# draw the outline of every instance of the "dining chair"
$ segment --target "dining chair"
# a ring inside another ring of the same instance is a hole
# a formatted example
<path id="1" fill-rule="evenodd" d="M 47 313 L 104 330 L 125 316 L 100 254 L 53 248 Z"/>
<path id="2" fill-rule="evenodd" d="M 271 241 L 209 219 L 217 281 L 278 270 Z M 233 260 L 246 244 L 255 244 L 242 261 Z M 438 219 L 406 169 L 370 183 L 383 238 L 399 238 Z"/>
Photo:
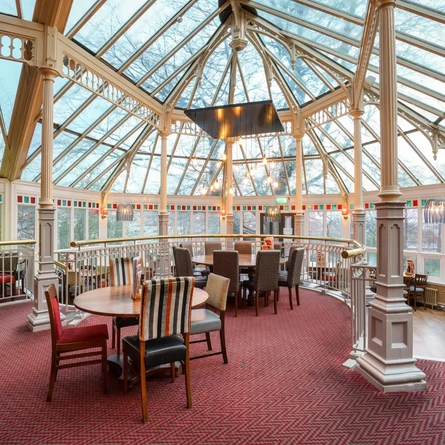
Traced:
<path id="1" fill-rule="evenodd" d="M 202 289 L 206 286 L 207 280 L 207 276 L 193 274 L 193 268 L 191 259 L 190 252 L 187 248 L 173 247 L 173 252 L 175 267 L 175 277 L 186 277 L 195 276 L 195 286 Z"/>
<path id="2" fill-rule="evenodd" d="M 253 287 L 252 289 L 255 295 L 255 304 L 256 316 L 259 316 L 259 293 L 265 293 L 265 306 L 267 306 L 269 302 L 270 293 L 274 292 L 274 313 L 277 314 L 278 288 L 278 281 L 280 258 L 280 252 L 276 250 L 262 250 L 257 253 L 256 258 L 255 275 L 253 281 Z"/>
<path id="3" fill-rule="evenodd" d="M 228 293 L 231 279 L 213 273 L 209 273 L 206 291 L 209 295 L 204 308 L 192 309 L 191 314 L 191 322 L 190 335 L 205 334 L 205 339 L 191 340 L 190 343 L 194 343 L 207 342 L 207 347 L 210 352 L 190 357 L 190 360 L 222 354 L 224 364 L 228 363 L 226 348 L 225 333 L 225 315 Z M 210 333 L 219 331 L 220 337 L 220 350 L 215 352 L 212 349 Z"/>
<path id="4" fill-rule="evenodd" d="M 413 307 L 416 312 L 417 300 L 418 298 L 423 299 L 424 309 L 426 311 L 426 300 L 425 295 L 428 276 L 427 274 L 417 274 L 416 272 L 409 288 L 407 297 L 408 299 L 408 304 L 410 305 L 411 298 L 413 301 Z"/>
<path id="5" fill-rule="evenodd" d="M 299 286 L 301 277 L 301 273 L 305 250 L 304 248 L 300 248 L 294 247 L 290 253 L 288 270 L 279 272 L 278 281 L 279 287 L 288 287 L 290 309 L 293 310 L 292 293 L 292 289 L 295 288 L 297 305 L 300 305 L 299 292 Z"/>
<path id="6" fill-rule="evenodd" d="M 206 241 L 205 244 L 205 255 L 208 255 L 212 254 L 215 250 L 222 250 L 222 246 L 221 241 Z"/>
<path id="7" fill-rule="evenodd" d="M 49 388 L 47 394 L 46 401 L 50 402 L 52 398 L 52 394 L 57 375 L 60 369 L 97 364 L 102 364 L 102 370 L 104 382 L 104 392 L 107 392 L 108 386 L 107 363 L 107 351 L 108 329 L 107 324 L 99 324 L 88 326 L 79 326 L 67 328 L 63 328 L 61 322 L 59 305 L 56 288 L 53 283 L 45 292 L 50 321 L 51 331 L 52 350 L 51 355 L 51 368 Z M 85 357 L 97 357 L 86 360 Z"/>
<path id="8" fill-rule="evenodd" d="M 248 241 L 236 241 L 234 244 L 234 249 L 236 252 L 237 250 L 239 254 L 247 254 L 251 255 L 252 253 L 252 243 Z"/>
<path id="9" fill-rule="evenodd" d="M 133 259 L 129 257 L 120 257 L 118 258 L 110 258 L 110 282 L 111 286 L 116 286 L 120 285 L 133 284 Z M 117 355 L 119 356 L 121 351 L 121 329 L 125 327 L 137 326 L 139 322 L 137 317 L 113 317 L 112 322 L 112 348 L 116 348 Z"/>
<path id="10" fill-rule="evenodd" d="M 7 286 L 9 286 L 10 290 L 9 296 L 15 296 L 17 292 L 16 286 L 17 282 L 16 275 L 19 257 L 18 251 L 4 251 L 0 259 L 0 295 L 6 296 L 7 292 Z"/>
<path id="11" fill-rule="evenodd" d="M 139 322 L 139 335 L 126 337 L 123 340 L 124 383 L 123 388 L 125 394 L 128 386 L 128 373 L 129 367 L 140 378 L 141 388 L 142 419 L 145 424 L 147 420 L 147 403 L 146 370 L 165 364 L 170 364 L 173 381 L 175 373 L 175 362 L 179 361 L 184 364 L 184 368 L 187 402 L 187 408 L 192 408 L 192 402 L 190 380 L 190 354 L 189 350 L 190 334 L 191 306 L 195 277 L 188 277 L 164 278 L 145 281 L 142 286 L 141 307 Z"/>
<path id="12" fill-rule="evenodd" d="M 213 273 L 230 279 L 228 294 L 235 296 L 235 316 L 237 316 L 238 310 L 238 305 L 241 298 L 240 267 L 239 269 L 239 253 L 236 251 L 231 251 L 215 250 L 213 253 Z"/>
<path id="13" fill-rule="evenodd" d="M 208 275 L 209 271 L 208 267 L 202 266 L 198 266 L 194 263 L 192 261 L 192 265 L 193 275 L 197 276 L 202 275 Z M 181 242 L 178 247 L 185 248 L 189 251 L 191 257 L 195 256 L 194 255 L 192 242 Z"/>

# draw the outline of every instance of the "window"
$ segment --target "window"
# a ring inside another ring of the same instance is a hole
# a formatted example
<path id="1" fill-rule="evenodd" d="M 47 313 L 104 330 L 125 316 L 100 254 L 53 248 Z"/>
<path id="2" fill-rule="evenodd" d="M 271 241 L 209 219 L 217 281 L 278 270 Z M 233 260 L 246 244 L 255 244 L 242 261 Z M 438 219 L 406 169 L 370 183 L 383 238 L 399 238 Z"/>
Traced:
<path id="1" fill-rule="evenodd" d="M 308 214 L 308 232 L 309 236 L 317 236 L 321 237 L 324 235 L 323 232 L 323 224 L 324 212 L 322 211 L 309 211 Z"/>
<path id="2" fill-rule="evenodd" d="M 366 243 L 367 247 L 377 247 L 377 222 L 376 218 L 377 214 L 376 210 L 367 210 L 365 218 L 366 224 Z"/>
<path id="3" fill-rule="evenodd" d="M 343 237 L 342 236 L 342 215 L 340 211 L 326 211 L 327 227 L 327 237 L 339 238 Z"/>
<path id="4" fill-rule="evenodd" d="M 405 216 L 404 223 L 404 249 L 414 251 L 418 250 L 418 208 L 407 208 L 404 212 Z"/>
<path id="5" fill-rule="evenodd" d="M 146 236 L 151 236 L 149 235 L 157 236 L 158 234 L 158 227 L 159 223 L 158 212 L 152 211 L 144 211 L 143 214 L 144 221 L 143 222 L 143 235 Z"/>
<path id="6" fill-rule="evenodd" d="M 75 241 L 84 240 L 86 239 L 86 210 L 84 209 L 75 208 L 74 211 L 74 220 L 73 224 L 74 230 L 74 239 Z"/>
<path id="7" fill-rule="evenodd" d="M 135 210 L 134 213 L 133 221 L 126 221 L 125 225 L 126 235 L 128 237 L 137 237 L 141 236 L 141 219 L 140 221 L 141 212 Z"/>
<path id="8" fill-rule="evenodd" d="M 88 239 L 91 240 L 98 239 L 99 237 L 99 213 L 98 209 L 89 209 L 88 212 Z"/>
<path id="9" fill-rule="evenodd" d="M 123 222 L 121 221 L 117 221 L 116 218 L 116 211 L 114 210 L 108 212 L 107 225 L 107 238 L 119 238 L 123 237 Z"/>
<path id="10" fill-rule="evenodd" d="M 193 234 L 206 234 L 206 213 L 204 212 L 193 212 L 192 216 L 193 220 Z"/>
<path id="11" fill-rule="evenodd" d="M 67 208 L 57 207 L 57 249 L 66 249 L 70 247 L 71 235 L 71 209 Z"/>
<path id="12" fill-rule="evenodd" d="M 251 211 L 247 211 L 243 213 L 243 233 L 246 234 L 252 234 L 256 233 L 256 213 Z"/>
<path id="13" fill-rule="evenodd" d="M 36 232 L 35 228 L 36 222 L 36 207 L 29 205 L 18 205 L 17 212 L 17 240 L 30 239 L 36 239 Z M 0 210 L 2 207 L 0 205 Z M 0 219 L 1 221 L 1 214 Z"/>
<path id="14" fill-rule="evenodd" d="M 176 234 L 187 234 L 187 235 L 191 233 L 190 220 L 190 212 L 186 211 L 177 212 L 176 230 Z"/>
<path id="15" fill-rule="evenodd" d="M 213 211 L 207 213 L 208 223 L 208 233 L 211 234 L 219 234 L 220 232 L 220 216 L 218 212 L 213 212 Z"/>
<path id="16" fill-rule="evenodd" d="M 440 259 L 438 258 L 433 258 L 425 257 L 424 262 L 424 273 L 428 274 L 430 277 L 434 277 L 439 278 L 440 276 Z"/>

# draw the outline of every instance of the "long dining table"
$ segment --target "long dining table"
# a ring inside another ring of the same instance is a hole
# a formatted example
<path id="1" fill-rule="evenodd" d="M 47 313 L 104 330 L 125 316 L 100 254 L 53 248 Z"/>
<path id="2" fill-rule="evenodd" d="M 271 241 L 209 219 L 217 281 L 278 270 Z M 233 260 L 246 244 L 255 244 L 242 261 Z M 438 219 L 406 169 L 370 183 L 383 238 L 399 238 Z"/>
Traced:
<path id="1" fill-rule="evenodd" d="M 255 268 L 256 264 L 256 254 L 239 254 L 239 265 L 240 269 L 251 268 Z M 212 254 L 202 255 L 193 256 L 191 261 L 197 264 L 203 264 L 209 266 L 213 266 L 213 252 Z M 285 264 L 287 259 L 280 257 L 280 265 Z"/>
<path id="2" fill-rule="evenodd" d="M 141 305 L 141 298 L 134 299 L 130 297 L 133 291 L 133 284 L 126 285 L 112 286 L 94 289 L 78 295 L 74 300 L 74 306 L 81 311 L 96 315 L 128 318 L 139 317 Z M 121 380 L 123 379 L 123 364 L 122 355 L 113 354 L 107 357 L 110 373 L 118 375 Z M 196 307 L 205 303 L 209 296 L 207 292 L 201 289 L 195 287 L 193 291 L 192 303 L 192 307 Z M 134 383 L 134 376 L 129 376 L 130 384 Z"/>

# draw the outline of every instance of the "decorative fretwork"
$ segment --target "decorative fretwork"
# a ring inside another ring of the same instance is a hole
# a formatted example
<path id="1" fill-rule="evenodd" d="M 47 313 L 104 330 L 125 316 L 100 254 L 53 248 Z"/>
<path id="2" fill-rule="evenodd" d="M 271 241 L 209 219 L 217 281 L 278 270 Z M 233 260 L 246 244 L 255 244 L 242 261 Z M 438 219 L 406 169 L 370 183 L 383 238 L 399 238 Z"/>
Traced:
<path id="1" fill-rule="evenodd" d="M 149 123 L 158 128 L 160 127 L 160 117 L 158 113 L 139 101 L 138 99 L 125 92 L 119 87 L 106 80 L 101 76 L 72 57 L 65 54 L 63 57 L 63 75 L 97 95 L 119 107 L 131 114 Z"/>
<path id="2" fill-rule="evenodd" d="M 7 34 L 0 32 L 0 59 L 4 59 L 27 63 L 30 65 L 36 65 L 35 52 L 35 40 L 30 38 L 11 33 Z"/>
<path id="3" fill-rule="evenodd" d="M 349 114 L 350 108 L 348 100 L 344 100 L 334 104 L 330 105 L 327 109 L 317 111 L 310 116 L 305 119 L 305 126 L 306 130 L 310 129 L 315 128 L 326 123 L 336 120 L 338 118 Z"/>
<path id="4" fill-rule="evenodd" d="M 193 122 L 184 120 L 176 120 L 171 123 L 171 133 L 176 134 L 180 134 L 194 136 L 205 136 L 210 138 L 210 136 L 201 129 L 198 125 Z"/>

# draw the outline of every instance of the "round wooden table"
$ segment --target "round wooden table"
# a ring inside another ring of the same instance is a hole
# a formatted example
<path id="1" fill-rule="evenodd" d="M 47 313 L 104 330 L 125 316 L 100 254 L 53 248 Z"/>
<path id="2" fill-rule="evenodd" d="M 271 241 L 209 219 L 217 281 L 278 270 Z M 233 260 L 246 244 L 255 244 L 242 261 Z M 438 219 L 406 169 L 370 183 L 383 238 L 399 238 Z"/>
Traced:
<path id="1" fill-rule="evenodd" d="M 77 309 L 93 314 L 108 316 L 129 318 L 134 317 L 139 317 L 141 299 L 131 299 L 133 287 L 130 283 L 129 285 L 112 286 L 108 287 L 94 289 L 78 295 L 74 300 L 74 304 Z M 195 287 L 193 292 L 192 303 L 192 307 L 198 306 L 204 303 L 208 298 L 208 294 L 203 290 Z"/>
<path id="2" fill-rule="evenodd" d="M 133 289 L 133 284 L 126 285 L 114 286 L 94 289 L 79 295 L 74 299 L 74 304 L 76 308 L 82 311 L 97 315 L 129 318 L 130 317 L 139 317 L 140 311 L 141 299 L 132 299 L 131 296 Z M 120 381 L 123 381 L 123 364 L 122 355 L 113 354 L 107 357 L 110 374 L 118 375 Z M 201 289 L 195 287 L 193 291 L 192 303 L 192 307 L 198 306 L 204 303 L 209 297 L 208 293 Z M 147 375 L 154 373 L 163 373 L 170 370 L 170 365 L 165 366 L 161 366 L 154 370 L 148 370 Z M 139 380 L 130 372 L 128 378 L 128 384 L 131 386 Z M 180 365 L 178 362 L 177 367 L 177 373 L 178 375 Z"/>
<path id="3" fill-rule="evenodd" d="M 256 265 L 256 254 L 239 254 L 239 268 L 254 268 Z M 213 266 L 213 254 L 204 255 L 192 256 L 192 262 L 198 264 L 202 264 L 210 266 Z M 280 265 L 285 264 L 286 260 L 285 258 L 280 257 Z"/>

